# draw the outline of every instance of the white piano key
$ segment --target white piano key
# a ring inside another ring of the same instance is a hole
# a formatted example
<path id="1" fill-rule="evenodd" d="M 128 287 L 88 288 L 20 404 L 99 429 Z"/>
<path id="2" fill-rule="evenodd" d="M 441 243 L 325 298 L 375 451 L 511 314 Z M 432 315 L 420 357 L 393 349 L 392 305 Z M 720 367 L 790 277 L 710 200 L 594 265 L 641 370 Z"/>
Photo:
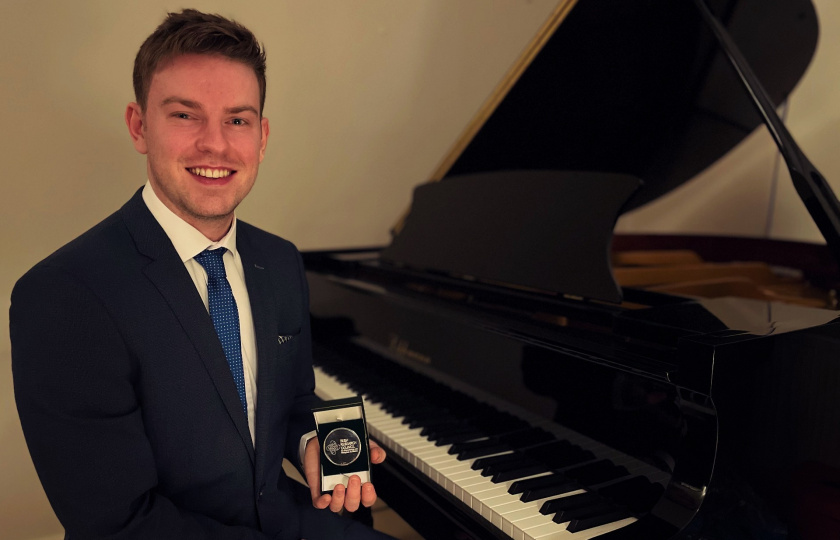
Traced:
<path id="1" fill-rule="evenodd" d="M 566 530 L 567 523 L 558 524 L 554 523 L 548 525 L 535 527 L 527 530 L 525 536 L 525 540 L 588 540 L 626 526 L 636 521 L 636 518 L 628 518 L 600 526 L 572 533 Z"/>

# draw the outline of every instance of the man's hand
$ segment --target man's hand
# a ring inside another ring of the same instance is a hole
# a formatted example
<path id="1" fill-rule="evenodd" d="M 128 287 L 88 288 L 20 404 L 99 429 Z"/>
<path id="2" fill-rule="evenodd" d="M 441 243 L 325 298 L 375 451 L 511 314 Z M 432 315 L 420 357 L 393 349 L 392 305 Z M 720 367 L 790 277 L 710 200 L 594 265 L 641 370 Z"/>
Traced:
<path id="1" fill-rule="evenodd" d="M 321 494 L 320 485 L 320 449 L 317 436 L 307 442 L 304 457 L 304 471 L 307 483 L 310 488 L 313 504 L 316 508 L 321 509 L 329 507 L 331 511 L 338 512 L 343 508 L 351 512 L 358 510 L 360 504 L 366 507 L 372 506 L 375 502 L 377 497 L 373 484 L 369 482 L 362 485 L 358 475 L 351 475 L 347 487 L 339 485 L 334 488 L 332 494 Z M 376 464 L 383 462 L 386 457 L 386 452 L 374 442 L 370 441 L 370 453 L 371 463 Z"/>

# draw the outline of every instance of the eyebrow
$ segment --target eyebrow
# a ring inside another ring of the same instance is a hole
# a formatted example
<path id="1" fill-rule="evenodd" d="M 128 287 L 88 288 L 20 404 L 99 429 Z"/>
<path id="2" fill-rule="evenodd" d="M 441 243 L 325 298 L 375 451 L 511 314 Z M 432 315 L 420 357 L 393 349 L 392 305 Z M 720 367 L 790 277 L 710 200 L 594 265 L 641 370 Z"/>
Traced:
<path id="1" fill-rule="evenodd" d="M 165 99 L 161 102 L 161 106 L 163 106 L 174 103 L 179 104 L 192 109 L 199 110 L 203 110 L 203 106 L 199 103 L 188 99 L 174 96 Z M 239 114 L 245 112 L 250 112 L 257 116 L 261 116 L 255 107 L 248 105 L 239 105 L 241 106 L 229 107 L 224 110 L 226 114 Z"/>

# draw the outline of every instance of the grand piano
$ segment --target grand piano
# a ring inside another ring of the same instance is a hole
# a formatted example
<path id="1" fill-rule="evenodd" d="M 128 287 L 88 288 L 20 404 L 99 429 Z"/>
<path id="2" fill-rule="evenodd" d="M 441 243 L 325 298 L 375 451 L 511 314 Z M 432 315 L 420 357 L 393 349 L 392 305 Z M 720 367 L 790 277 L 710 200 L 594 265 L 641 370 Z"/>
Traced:
<path id="1" fill-rule="evenodd" d="M 840 491 L 840 326 L 834 293 L 840 277 L 840 208 L 831 189 L 790 137 L 775 112 L 804 72 L 816 47 L 817 19 L 809 0 L 563 0 L 430 179 L 415 190 L 411 208 L 395 226 L 390 246 L 303 253 L 310 285 L 317 392 L 324 400 L 362 394 L 371 437 L 389 450 L 388 460 L 373 470 L 378 495 L 427 539 L 820 539 L 837 537 Z M 825 246 L 747 238 L 614 235 L 617 217 L 659 197 L 697 175 L 758 127 L 770 129 L 799 193 L 826 240 Z"/>

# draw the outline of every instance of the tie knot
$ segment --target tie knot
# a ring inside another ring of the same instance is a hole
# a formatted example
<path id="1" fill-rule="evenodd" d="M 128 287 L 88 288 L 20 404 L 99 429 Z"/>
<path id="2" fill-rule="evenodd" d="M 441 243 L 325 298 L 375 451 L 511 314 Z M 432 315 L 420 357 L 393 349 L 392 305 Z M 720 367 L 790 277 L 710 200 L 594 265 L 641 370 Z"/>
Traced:
<path id="1" fill-rule="evenodd" d="M 226 274 L 223 259 L 226 248 L 218 248 L 214 250 L 206 249 L 193 258 L 206 270 L 209 278 L 216 279 L 226 278 Z"/>

